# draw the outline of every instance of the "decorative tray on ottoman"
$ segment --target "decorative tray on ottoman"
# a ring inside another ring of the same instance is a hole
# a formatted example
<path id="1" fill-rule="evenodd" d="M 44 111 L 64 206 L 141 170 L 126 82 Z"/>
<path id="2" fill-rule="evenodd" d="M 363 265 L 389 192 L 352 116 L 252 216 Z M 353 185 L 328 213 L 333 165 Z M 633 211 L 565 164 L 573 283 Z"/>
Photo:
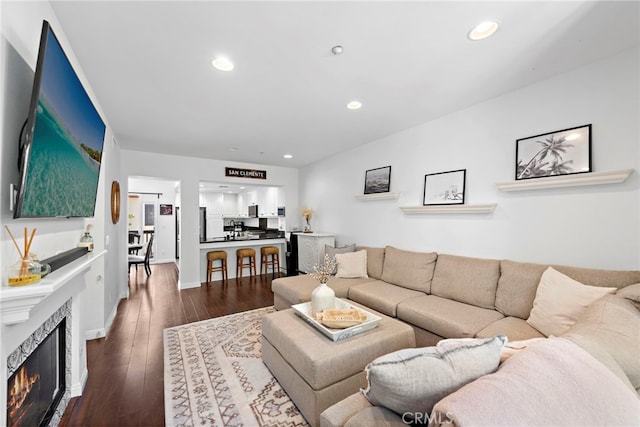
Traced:
<path id="1" fill-rule="evenodd" d="M 292 309 L 304 320 L 313 326 L 326 336 L 334 341 L 339 341 L 372 329 L 376 327 L 382 318 L 361 308 L 354 305 L 350 304 L 342 299 L 335 298 L 335 309 L 355 309 L 366 315 L 366 319 L 360 324 L 343 329 L 334 329 L 326 327 L 315 319 L 311 314 L 311 302 L 292 305 Z"/>

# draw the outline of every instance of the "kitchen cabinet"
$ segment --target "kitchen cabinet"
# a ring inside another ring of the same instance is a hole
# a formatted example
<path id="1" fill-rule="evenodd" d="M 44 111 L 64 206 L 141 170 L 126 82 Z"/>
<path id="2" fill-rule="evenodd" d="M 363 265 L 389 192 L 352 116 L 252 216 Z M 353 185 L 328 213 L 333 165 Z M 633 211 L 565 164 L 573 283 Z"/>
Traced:
<path id="1" fill-rule="evenodd" d="M 335 234 L 325 233 L 297 233 L 298 247 L 298 270 L 302 272 L 309 273 L 313 272 L 314 265 L 319 265 L 323 263 L 324 259 L 324 251 L 325 245 L 335 246 Z"/>
<path id="2" fill-rule="evenodd" d="M 277 217 L 277 187 L 266 187 L 258 190 L 258 197 L 259 217 Z"/>
<path id="3" fill-rule="evenodd" d="M 238 204 L 238 196 L 235 194 L 223 193 L 223 201 L 222 206 L 223 204 L 222 212 L 224 216 L 234 216 L 239 213 Z"/>

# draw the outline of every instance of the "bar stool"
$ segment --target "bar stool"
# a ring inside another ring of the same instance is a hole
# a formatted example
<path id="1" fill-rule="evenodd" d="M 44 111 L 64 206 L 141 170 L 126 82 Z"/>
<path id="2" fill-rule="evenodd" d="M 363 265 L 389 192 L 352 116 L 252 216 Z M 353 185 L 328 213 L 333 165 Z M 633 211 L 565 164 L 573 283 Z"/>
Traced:
<path id="1" fill-rule="evenodd" d="M 213 272 L 220 271 L 222 274 L 222 280 L 226 280 L 228 278 L 227 265 L 227 251 L 211 251 L 206 253 L 207 259 L 207 282 L 211 282 Z M 218 260 L 222 261 L 221 262 L 220 266 L 214 266 L 214 261 Z"/>
<path id="2" fill-rule="evenodd" d="M 254 249 L 250 248 L 242 248 L 236 250 L 236 277 L 242 277 L 242 273 L 244 268 L 248 267 L 250 271 L 250 275 L 256 276 L 256 268 L 255 259 L 256 253 Z M 245 258 L 249 258 L 248 263 L 244 262 Z"/>
<path id="3" fill-rule="evenodd" d="M 280 261 L 279 258 L 279 248 L 275 246 L 264 246 L 260 248 L 261 256 L 261 265 L 260 274 L 263 275 L 263 265 L 266 274 L 268 274 L 269 265 L 270 267 L 271 265 L 273 273 L 279 272 Z"/>

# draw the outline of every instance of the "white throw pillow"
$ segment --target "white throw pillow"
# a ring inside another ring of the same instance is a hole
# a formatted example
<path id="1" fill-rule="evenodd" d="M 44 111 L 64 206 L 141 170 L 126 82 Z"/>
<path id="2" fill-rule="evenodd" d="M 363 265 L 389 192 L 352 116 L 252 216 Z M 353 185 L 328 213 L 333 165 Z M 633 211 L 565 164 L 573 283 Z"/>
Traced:
<path id="1" fill-rule="evenodd" d="M 502 349 L 507 340 L 504 335 L 486 339 L 442 340 L 434 347 L 402 349 L 377 358 L 365 368 L 369 385 L 362 393 L 373 405 L 382 406 L 408 418 L 412 418 L 412 414 L 429 414 L 436 403 L 444 397 L 482 376 L 495 372 L 498 366 Z"/>
<path id="2" fill-rule="evenodd" d="M 526 322 L 546 336 L 559 336 L 568 330 L 589 305 L 604 295 L 615 292 L 618 288 L 612 287 L 587 286 L 549 267 L 543 274 L 539 283 L 531 312 Z"/>
<path id="3" fill-rule="evenodd" d="M 339 254 L 335 255 L 337 266 L 337 272 L 335 277 L 342 278 L 368 278 L 367 269 L 367 250 L 361 250 L 355 252 Z"/>

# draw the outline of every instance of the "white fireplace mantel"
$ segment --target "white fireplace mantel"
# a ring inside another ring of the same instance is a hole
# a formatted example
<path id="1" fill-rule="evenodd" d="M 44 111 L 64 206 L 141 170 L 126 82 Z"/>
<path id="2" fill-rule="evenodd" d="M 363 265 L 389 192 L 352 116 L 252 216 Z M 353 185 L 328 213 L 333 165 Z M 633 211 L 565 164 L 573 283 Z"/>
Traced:
<path id="1" fill-rule="evenodd" d="M 14 287 L 4 286 L 0 287 L 0 322 L 4 325 L 10 325 L 24 322 L 29 319 L 31 310 L 46 298 L 63 288 L 75 277 L 82 273 L 87 271 L 93 263 L 108 252 L 104 250 L 96 253 L 91 253 L 55 271 L 36 284 Z"/>

